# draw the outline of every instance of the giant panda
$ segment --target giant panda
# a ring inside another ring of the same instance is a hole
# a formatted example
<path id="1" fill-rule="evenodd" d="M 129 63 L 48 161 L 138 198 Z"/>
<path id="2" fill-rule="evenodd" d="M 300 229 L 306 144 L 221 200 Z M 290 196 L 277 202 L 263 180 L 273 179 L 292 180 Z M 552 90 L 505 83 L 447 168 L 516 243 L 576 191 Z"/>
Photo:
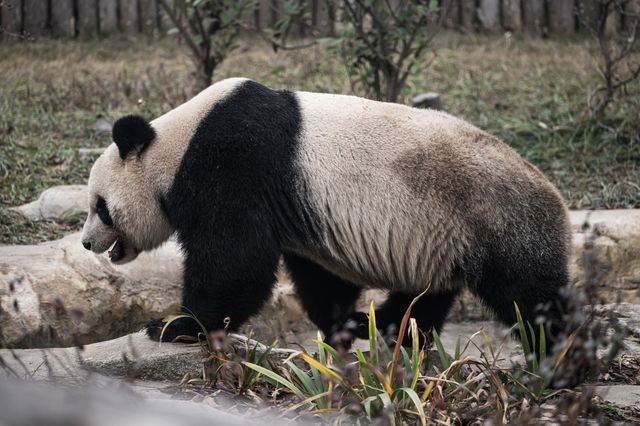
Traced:
<path id="1" fill-rule="evenodd" d="M 284 259 L 304 309 L 326 337 L 349 326 L 356 337 L 361 337 L 366 316 L 353 308 L 363 288 L 387 289 L 389 296 L 376 312 L 380 330 L 396 327 L 413 298 L 427 289 L 411 311 L 422 331 L 440 330 L 456 295 L 465 287 L 473 291 L 507 326 L 515 323 L 514 301 L 527 321 L 533 322 L 544 312 L 551 331 L 562 329 L 565 304 L 561 290 L 568 282 L 568 258 L 570 231 L 567 210 L 559 193 L 541 172 L 500 140 L 449 114 L 341 95 L 273 90 L 251 80 L 236 78 L 217 82 L 187 102 L 150 122 L 136 115 L 121 118 L 113 125 L 113 143 L 96 161 L 89 176 L 89 213 L 81 237 L 85 248 L 99 254 L 109 250 L 110 260 L 117 265 L 134 260 L 139 253 L 159 246 L 175 233 L 185 255 L 183 305 L 211 331 L 222 329 L 228 316 L 233 331 L 259 310 L 271 294 L 280 257 Z M 198 334 L 196 322 L 180 320 L 167 327 L 162 340 L 172 341 L 181 336 Z M 162 320 L 151 320 L 147 329 L 150 338 L 159 340 Z"/>

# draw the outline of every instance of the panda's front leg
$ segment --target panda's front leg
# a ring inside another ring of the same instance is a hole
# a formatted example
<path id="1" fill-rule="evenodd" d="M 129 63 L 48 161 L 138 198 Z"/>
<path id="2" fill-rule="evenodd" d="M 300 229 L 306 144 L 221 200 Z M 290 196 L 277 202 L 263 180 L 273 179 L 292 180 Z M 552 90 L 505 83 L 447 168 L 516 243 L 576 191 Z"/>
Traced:
<path id="1" fill-rule="evenodd" d="M 201 237 L 197 236 L 193 240 L 182 238 L 186 256 L 184 264 L 183 311 L 195 317 L 210 332 L 223 329 L 225 325 L 225 318 L 229 319 L 229 330 L 233 331 L 241 327 L 248 318 L 257 313 L 264 303 L 270 297 L 275 280 L 275 273 L 280 252 L 278 245 L 262 233 L 248 233 L 253 236 L 220 238 L 213 245 L 210 240 L 201 242 Z M 162 335 L 162 341 L 174 341 L 181 336 L 197 337 L 202 331 L 197 322 L 189 318 L 183 318 L 171 322 Z M 161 320 L 153 320 L 147 326 L 147 333 L 151 339 L 158 341 L 165 323 Z"/>

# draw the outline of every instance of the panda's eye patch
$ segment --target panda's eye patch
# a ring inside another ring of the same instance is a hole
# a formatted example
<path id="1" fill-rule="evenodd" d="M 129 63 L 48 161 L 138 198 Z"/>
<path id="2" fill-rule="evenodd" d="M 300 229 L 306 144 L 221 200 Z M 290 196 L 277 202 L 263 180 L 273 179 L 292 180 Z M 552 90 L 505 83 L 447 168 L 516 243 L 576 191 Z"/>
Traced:
<path id="1" fill-rule="evenodd" d="M 100 219 L 105 225 L 109 226 L 113 226 L 113 221 L 110 215 L 106 202 L 102 197 L 98 197 L 95 208 L 97 214 Z"/>

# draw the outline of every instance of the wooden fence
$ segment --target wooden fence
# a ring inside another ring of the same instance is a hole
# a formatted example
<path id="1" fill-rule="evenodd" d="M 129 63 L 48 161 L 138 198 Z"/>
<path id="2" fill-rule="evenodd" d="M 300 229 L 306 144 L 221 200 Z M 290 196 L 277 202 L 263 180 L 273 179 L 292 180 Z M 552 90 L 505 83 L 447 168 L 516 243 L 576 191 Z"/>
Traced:
<path id="1" fill-rule="evenodd" d="M 156 0 L 0 0 L 0 22 L 5 38 L 42 37 L 90 38 L 117 33 L 133 34 L 137 33 L 163 34 L 172 26 Z M 598 0 L 439 0 L 446 13 L 445 26 L 463 31 L 527 31 L 534 34 L 579 32 L 580 26 L 576 11 L 581 7 L 587 19 L 597 20 L 598 16 Z M 278 19 L 283 0 L 259 0 L 252 16 L 248 18 L 248 25 L 258 29 L 270 26 Z M 306 0 L 308 24 L 325 32 L 330 31 L 332 24 L 328 19 L 324 0 Z M 608 19 L 607 24 L 612 30 L 623 28 L 625 24 L 623 17 L 613 14 Z M 628 5 L 640 13 L 640 0 L 632 0 Z"/>

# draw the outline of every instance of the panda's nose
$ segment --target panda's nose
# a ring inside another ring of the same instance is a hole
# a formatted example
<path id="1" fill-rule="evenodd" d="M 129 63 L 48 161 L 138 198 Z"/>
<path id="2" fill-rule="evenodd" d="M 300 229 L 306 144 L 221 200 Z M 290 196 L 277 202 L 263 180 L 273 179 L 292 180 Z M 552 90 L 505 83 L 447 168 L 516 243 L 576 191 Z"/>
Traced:
<path id="1" fill-rule="evenodd" d="M 85 242 L 83 241 L 82 243 L 85 249 L 90 250 L 91 250 L 91 243 L 89 242 Z"/>

